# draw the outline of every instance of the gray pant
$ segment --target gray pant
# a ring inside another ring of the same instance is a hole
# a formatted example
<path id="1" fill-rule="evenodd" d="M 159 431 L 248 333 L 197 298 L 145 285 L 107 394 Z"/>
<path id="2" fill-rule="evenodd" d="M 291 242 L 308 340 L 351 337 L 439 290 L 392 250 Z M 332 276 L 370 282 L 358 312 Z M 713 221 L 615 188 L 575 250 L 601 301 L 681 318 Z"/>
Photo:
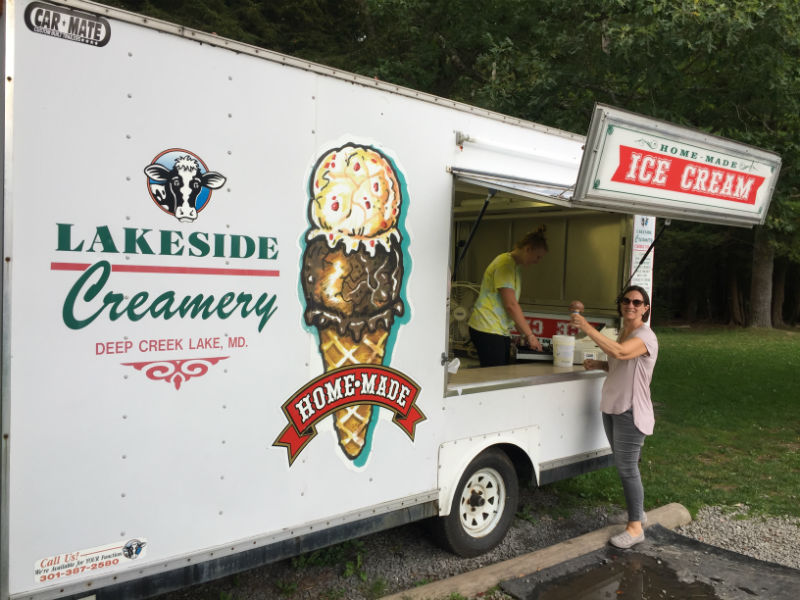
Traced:
<path id="1" fill-rule="evenodd" d="M 602 414 L 603 424 L 605 432 L 611 446 L 615 461 L 622 484 L 627 507 L 629 521 L 641 521 L 644 514 L 643 502 L 644 494 L 639 468 L 639 460 L 645 437 L 634 425 L 632 410 L 617 415 Z"/>

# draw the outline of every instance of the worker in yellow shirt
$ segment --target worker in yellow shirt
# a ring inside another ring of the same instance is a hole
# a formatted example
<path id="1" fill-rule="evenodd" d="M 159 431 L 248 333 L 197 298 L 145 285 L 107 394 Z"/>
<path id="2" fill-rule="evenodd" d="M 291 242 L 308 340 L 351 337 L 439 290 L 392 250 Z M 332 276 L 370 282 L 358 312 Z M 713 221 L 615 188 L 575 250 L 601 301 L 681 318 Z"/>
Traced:
<path id="1" fill-rule="evenodd" d="M 541 344 L 524 317 L 519 301 L 521 290 L 520 267 L 538 263 L 548 250 L 545 234 L 545 227 L 541 226 L 538 230 L 529 233 L 516 243 L 512 250 L 501 254 L 492 261 L 484 272 L 479 295 L 468 323 L 471 340 L 476 347 L 481 367 L 509 364 L 511 339 L 510 330 L 514 325 L 530 348 L 542 351 Z"/>

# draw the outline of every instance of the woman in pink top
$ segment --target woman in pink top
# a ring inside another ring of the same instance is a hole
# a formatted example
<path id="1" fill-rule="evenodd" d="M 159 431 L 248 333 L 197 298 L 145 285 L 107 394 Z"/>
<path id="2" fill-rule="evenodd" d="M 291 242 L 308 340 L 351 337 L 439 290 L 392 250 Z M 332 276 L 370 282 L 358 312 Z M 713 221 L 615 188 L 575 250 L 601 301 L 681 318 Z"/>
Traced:
<path id="1" fill-rule="evenodd" d="M 583 365 L 587 369 L 604 369 L 609 373 L 602 390 L 601 408 L 604 427 L 612 449 L 623 487 L 628 513 L 626 530 L 610 539 L 611 544 L 620 548 L 628 548 L 644 540 L 643 522 L 647 521 L 643 506 L 643 488 L 638 465 L 645 436 L 653 433 L 654 417 L 650 393 L 650 384 L 658 352 L 658 339 L 646 323 L 650 315 L 650 302 L 647 292 L 639 286 L 628 286 L 617 300 L 618 311 L 622 319 L 622 328 L 616 342 L 601 334 L 578 312 L 573 312 L 571 322 L 587 334 L 608 355 L 608 361 L 586 360 Z"/>

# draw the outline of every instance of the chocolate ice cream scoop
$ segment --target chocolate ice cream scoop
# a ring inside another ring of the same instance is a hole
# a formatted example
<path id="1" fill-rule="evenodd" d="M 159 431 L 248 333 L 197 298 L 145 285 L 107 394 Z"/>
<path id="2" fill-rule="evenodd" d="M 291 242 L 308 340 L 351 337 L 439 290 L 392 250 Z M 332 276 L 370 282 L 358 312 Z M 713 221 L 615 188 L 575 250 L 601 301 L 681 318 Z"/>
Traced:
<path id="1" fill-rule="evenodd" d="M 366 328 L 373 332 L 378 325 L 387 329 L 391 327 L 395 315 L 402 315 L 404 311 L 403 301 L 400 297 L 402 278 L 402 254 L 396 245 L 389 250 L 379 245 L 372 256 L 364 252 L 347 252 L 343 241 L 331 249 L 322 237 L 308 242 L 303 258 L 302 283 L 306 304 L 305 319 L 308 325 L 328 328 L 332 322 L 340 334 L 352 335 L 358 341 Z"/>

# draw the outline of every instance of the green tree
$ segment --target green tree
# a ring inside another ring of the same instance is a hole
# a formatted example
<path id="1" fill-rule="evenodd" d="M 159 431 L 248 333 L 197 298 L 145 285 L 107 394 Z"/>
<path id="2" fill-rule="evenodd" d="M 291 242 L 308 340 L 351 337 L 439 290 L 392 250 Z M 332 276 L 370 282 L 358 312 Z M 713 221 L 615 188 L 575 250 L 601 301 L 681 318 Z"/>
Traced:
<path id="1" fill-rule="evenodd" d="M 800 35 L 800 3 L 793 0 L 424 0 L 358 0 L 348 3 L 318 0 L 112 0 L 112 4 L 293 55 L 574 132 L 586 133 L 594 102 L 602 102 L 669 121 L 702 128 L 711 133 L 779 152 L 784 164 L 766 224 L 746 233 L 709 227 L 674 228 L 662 238 L 662 247 L 691 244 L 665 255 L 681 257 L 681 263 L 671 267 L 672 280 L 701 282 L 681 291 L 689 316 L 704 304 L 694 296 L 711 284 L 726 290 L 726 294 L 705 294 L 709 302 L 721 302 L 725 310 L 706 310 L 706 316 L 767 327 L 783 315 L 783 297 L 793 295 L 787 318 L 797 318 L 797 288 L 786 274 L 796 273 L 800 206 Z"/>
<path id="2" fill-rule="evenodd" d="M 104 3 L 155 18 L 177 23 L 185 26 L 313 61 L 335 66 L 353 62 L 357 59 L 366 35 L 363 26 L 367 0 L 355 0 L 351 2 L 340 2 L 333 0 L 104 0 Z"/>
<path id="3" fill-rule="evenodd" d="M 476 95 L 505 112 L 578 131 L 596 100 L 675 122 L 702 127 L 712 133 L 779 152 L 783 158 L 783 168 L 767 223 L 754 231 L 752 257 L 749 324 L 769 328 L 772 314 L 772 276 L 774 255 L 796 262 L 796 233 L 800 219 L 797 207 L 799 160 L 797 141 L 800 128 L 800 38 L 797 34 L 800 17 L 800 2 L 763 2 L 756 0 L 578 0 L 569 4 L 553 0 L 539 0 L 530 28 L 537 45 L 528 50 L 514 39 L 502 40 L 480 58 L 493 74 L 489 83 L 478 88 Z"/>

